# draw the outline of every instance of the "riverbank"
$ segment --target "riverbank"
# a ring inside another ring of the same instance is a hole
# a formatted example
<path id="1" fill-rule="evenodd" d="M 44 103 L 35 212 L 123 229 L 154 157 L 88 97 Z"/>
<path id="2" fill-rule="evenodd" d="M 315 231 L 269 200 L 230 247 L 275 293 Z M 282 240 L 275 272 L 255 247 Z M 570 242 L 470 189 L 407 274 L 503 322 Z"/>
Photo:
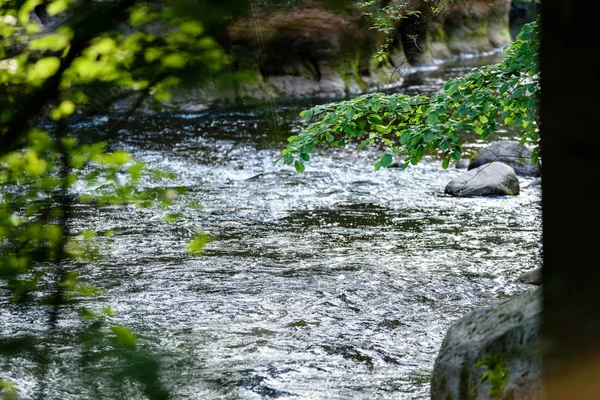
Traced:
<path id="1" fill-rule="evenodd" d="M 458 57 L 470 57 L 488 54 L 499 50 L 511 42 L 510 25 L 511 0 L 497 0 L 491 3 L 483 0 L 468 0 L 460 3 L 442 2 L 433 10 L 426 2 L 413 1 L 407 7 L 389 12 L 391 28 L 388 34 L 375 29 L 375 17 L 381 17 L 380 6 L 362 8 L 351 2 L 339 7 L 328 7 L 328 3 L 296 1 L 285 6 L 253 9 L 249 15 L 232 20 L 222 34 L 226 37 L 226 51 L 230 54 L 231 62 L 220 80 L 190 80 L 175 90 L 171 101 L 153 103 L 149 108 L 159 110 L 164 108 L 193 113 L 208 104 L 224 104 L 265 103 L 290 98 L 320 98 L 337 99 L 366 92 L 391 90 L 402 85 L 406 75 L 415 70 L 431 68 Z M 373 17 L 365 16 L 366 12 L 373 12 Z M 385 53 L 384 59 L 376 56 Z"/>

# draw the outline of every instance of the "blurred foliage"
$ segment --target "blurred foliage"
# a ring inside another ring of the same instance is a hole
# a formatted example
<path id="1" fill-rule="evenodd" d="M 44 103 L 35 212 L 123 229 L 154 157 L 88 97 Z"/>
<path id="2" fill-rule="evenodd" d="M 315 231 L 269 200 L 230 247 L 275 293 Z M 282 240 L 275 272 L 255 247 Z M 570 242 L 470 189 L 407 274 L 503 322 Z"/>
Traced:
<path id="1" fill-rule="evenodd" d="M 443 160 L 442 167 L 447 168 L 452 160 L 459 160 L 463 154 L 459 138 L 461 132 L 475 132 L 485 139 L 503 126 L 520 128 L 520 144 L 531 142 L 534 146 L 532 162 L 537 162 L 539 149 L 539 130 L 538 115 L 540 87 L 538 58 L 539 50 L 539 21 L 524 26 L 516 41 L 507 47 L 505 59 L 501 63 L 474 69 L 464 76 L 447 81 L 443 88 L 430 97 L 421 95 L 413 96 L 398 93 L 389 95 L 377 93 L 363 95 L 348 101 L 316 106 L 299 114 L 311 124 L 299 134 L 288 138 L 289 144 L 280 158 L 285 164 L 292 165 L 300 172 L 304 171 L 304 162 L 310 161 L 310 154 L 319 145 L 331 145 L 342 146 L 351 141 L 358 141 L 359 149 L 368 145 L 381 144 L 390 149 L 375 164 L 375 169 L 391 166 L 394 156 L 403 157 L 402 167 L 418 163 L 427 152 L 439 152 Z"/>
<path id="2" fill-rule="evenodd" d="M 90 228 L 75 230 L 73 222 L 75 208 L 87 205 L 104 206 L 168 207 L 180 195 L 175 189 L 142 188 L 141 179 L 168 179 L 168 174 L 150 170 L 127 152 L 111 148 L 109 140 L 115 133 L 106 131 L 106 142 L 94 143 L 73 134 L 69 125 L 74 119 L 99 109 L 106 110 L 123 101 L 132 112 L 149 97 L 163 102 L 171 97 L 170 89 L 181 82 L 181 77 L 191 73 L 209 80 L 229 62 L 217 39 L 206 31 L 207 27 L 217 32 L 229 16 L 243 13 L 247 6 L 241 1 L 151 1 L 119 0 L 98 2 L 66 0 L 9 0 L 0 2 L 0 293 L 3 308 L 42 307 L 48 319 L 36 323 L 46 326 L 45 346 L 34 342 L 20 349 L 39 364 L 38 398 L 45 398 L 47 370 L 52 363 L 49 348 L 64 333 L 58 322 L 63 314 L 76 312 L 81 320 L 79 344 L 87 348 L 82 356 L 88 362 L 102 359 L 117 360 L 111 379 L 122 382 L 134 381 L 147 398 L 158 399 L 169 398 L 168 391 L 159 383 L 159 363 L 138 345 L 137 336 L 126 327 L 115 323 L 115 313 L 109 309 L 94 310 L 86 306 L 85 297 L 101 295 L 105 292 L 82 274 L 83 267 L 98 265 L 101 255 L 99 237 L 109 235 Z M 0 375 L 0 397 L 7 399 L 19 398 L 19 388 L 11 378 Z M 189 254 L 201 254 L 208 237 L 199 234 L 188 247 Z M 167 222 L 174 222 L 180 215 L 167 212 Z M 2 355 L 15 349 L 0 347 Z M 91 373 L 96 380 L 102 375 Z"/>

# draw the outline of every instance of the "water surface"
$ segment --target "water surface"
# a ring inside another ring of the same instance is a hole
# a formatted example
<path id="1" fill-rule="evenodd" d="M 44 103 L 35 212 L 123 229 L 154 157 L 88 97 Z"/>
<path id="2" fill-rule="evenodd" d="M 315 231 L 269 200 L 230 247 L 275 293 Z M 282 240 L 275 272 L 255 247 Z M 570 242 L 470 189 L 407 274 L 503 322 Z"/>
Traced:
<path id="1" fill-rule="evenodd" d="M 540 190 L 531 179 L 521 178 L 521 195 L 513 197 L 459 199 L 444 195 L 444 186 L 463 171 L 441 168 L 441 161 L 433 156 L 406 170 L 392 168 L 374 172 L 373 165 L 381 153 L 378 149 L 357 152 L 354 147 L 318 150 L 302 175 L 287 166 L 274 165 L 287 136 L 301 128 L 298 112 L 309 104 L 299 103 L 269 107 L 220 109 L 200 114 L 134 117 L 119 123 L 119 145 L 156 167 L 177 173 L 171 186 L 188 190 L 171 210 L 137 210 L 131 207 L 79 207 L 77 226 L 115 232 L 100 267 L 89 268 L 92 280 L 108 292 L 94 303 L 111 306 L 119 313 L 115 320 L 141 333 L 140 342 L 161 356 L 161 378 L 177 399 L 252 399 L 290 397 L 306 399 L 428 399 L 431 369 L 447 328 L 465 313 L 528 289 L 514 280 L 523 272 L 540 265 Z M 47 399 L 111 397 L 114 389 L 84 380 L 68 361 L 72 347 L 65 346 L 48 376 Z M 421 71 L 406 77 L 406 93 L 430 93 L 449 77 L 462 74 L 485 58 L 447 63 L 435 71 Z M 1 360 L 7 376 L 22 381 L 26 395 L 39 389 L 34 368 L 19 357 Z M 25 331 L 44 332 L 32 311 L 27 323 L 14 312 L 1 314 L 3 336 Z M 184 245 L 200 230 L 213 236 L 202 257 L 187 256 Z M 116 121 L 114 115 L 85 120 L 73 128 L 81 132 L 101 132 Z M 164 213 L 180 212 L 184 218 L 169 224 L 164 222 Z M 484 144 L 470 136 L 466 148 L 472 151 Z M 120 392 L 121 398 L 142 398 L 133 392 Z M 188 209 L 191 200 L 202 204 L 203 210 Z M 66 317 L 61 323 L 67 327 L 75 321 Z"/>

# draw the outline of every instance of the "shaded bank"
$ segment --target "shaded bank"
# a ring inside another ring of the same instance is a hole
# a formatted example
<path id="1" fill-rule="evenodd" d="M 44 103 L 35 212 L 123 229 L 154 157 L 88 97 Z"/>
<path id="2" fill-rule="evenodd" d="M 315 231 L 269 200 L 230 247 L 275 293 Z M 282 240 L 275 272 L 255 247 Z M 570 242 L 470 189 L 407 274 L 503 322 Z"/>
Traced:
<path id="1" fill-rule="evenodd" d="M 402 83 L 403 76 L 409 68 L 434 66 L 441 61 L 460 56 L 485 53 L 501 48 L 511 42 L 510 25 L 510 0 L 469 0 L 464 2 L 441 1 L 434 10 L 427 1 L 407 1 L 407 7 L 393 11 L 398 18 L 391 21 L 392 29 L 388 35 L 374 28 L 374 20 L 364 16 L 364 12 L 371 11 L 374 15 L 386 4 L 382 2 L 370 8 L 360 8 L 354 1 L 336 3 L 337 7 L 314 1 L 299 1 L 288 3 L 284 6 L 253 7 L 248 15 L 233 19 L 220 35 L 232 58 L 229 73 L 245 79 L 226 79 L 189 85 L 177 91 L 173 106 L 191 111 L 197 103 L 263 101 L 289 97 L 310 97 L 314 96 L 339 97 L 358 94 L 366 91 L 389 89 Z M 374 57 L 384 46 L 387 59 L 379 60 Z M 418 11 L 416 15 L 406 10 Z"/>

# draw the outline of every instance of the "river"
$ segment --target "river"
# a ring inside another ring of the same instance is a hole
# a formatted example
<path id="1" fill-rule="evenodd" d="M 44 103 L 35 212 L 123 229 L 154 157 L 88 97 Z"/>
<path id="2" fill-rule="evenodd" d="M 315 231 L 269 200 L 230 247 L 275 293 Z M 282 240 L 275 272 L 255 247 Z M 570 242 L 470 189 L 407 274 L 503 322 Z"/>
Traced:
<path id="1" fill-rule="evenodd" d="M 175 172 L 177 178 L 169 185 L 187 190 L 171 209 L 136 210 L 132 207 L 79 207 L 77 226 L 115 232 L 113 238 L 105 238 L 101 264 L 86 271 L 91 280 L 108 291 L 90 303 L 113 307 L 118 314 L 114 319 L 140 333 L 140 343 L 159 356 L 161 379 L 176 399 L 254 399 L 288 397 L 304 399 L 428 399 L 432 367 L 447 328 L 465 313 L 531 288 L 515 282 L 518 275 L 541 264 L 541 190 L 527 178 L 521 178 L 521 195 L 512 197 L 463 199 L 444 195 L 445 184 L 463 172 L 452 167 L 443 171 L 440 160 L 428 156 L 418 167 L 373 171 L 380 150 L 319 149 L 302 175 L 274 162 L 289 136 L 302 127 L 298 113 L 312 103 L 297 102 L 270 107 L 220 108 L 197 114 L 141 115 L 119 122 L 120 135 L 116 144 L 157 168 Z M 115 396 L 107 384 L 83 379 L 68 361 L 72 346 L 65 344 L 48 374 L 47 399 L 88 399 L 102 394 L 109 398 L 144 398 L 132 387 Z M 495 56 L 459 60 L 408 75 L 400 90 L 410 93 L 431 93 L 450 77 L 459 75 L 476 65 L 493 61 Z M 5 374 L 23 382 L 25 396 L 37 388 L 26 359 L 2 359 Z M 184 246 L 199 230 L 213 237 L 202 257 L 187 256 Z M 81 122 L 73 128 L 81 132 L 101 131 L 115 122 L 116 116 L 102 116 Z M 2 320 L 4 335 L 23 329 L 5 313 Z M 485 145 L 474 136 L 467 137 L 465 147 L 471 152 Z M 165 213 L 182 214 L 176 222 L 164 223 Z M 67 327 L 75 321 L 66 318 L 61 323 Z M 509 132 L 501 132 L 496 138 L 511 137 Z M 190 202 L 201 204 L 202 208 L 190 208 Z M 110 370 L 110 361 L 101 367 Z"/>

